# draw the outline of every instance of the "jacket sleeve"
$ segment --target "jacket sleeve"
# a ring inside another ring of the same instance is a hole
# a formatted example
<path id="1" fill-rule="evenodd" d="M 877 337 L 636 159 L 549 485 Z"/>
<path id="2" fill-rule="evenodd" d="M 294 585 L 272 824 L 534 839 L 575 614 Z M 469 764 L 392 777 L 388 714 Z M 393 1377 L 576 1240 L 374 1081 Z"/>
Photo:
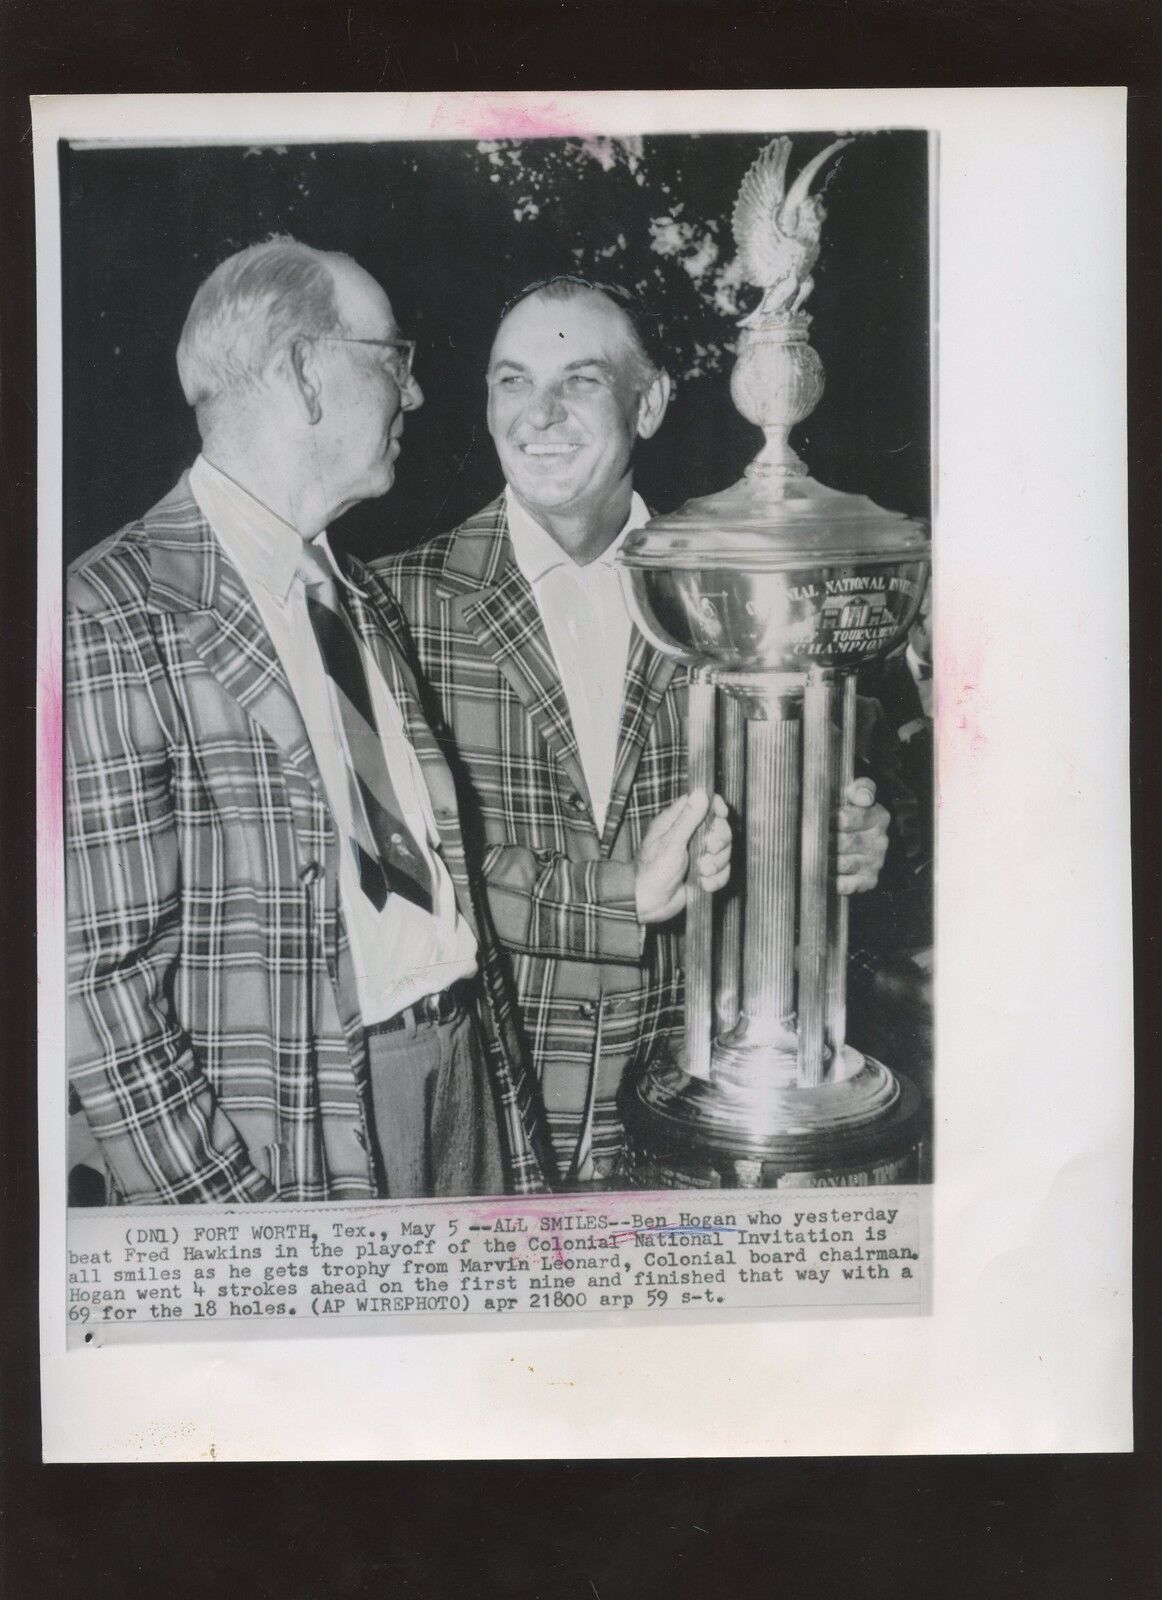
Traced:
<path id="1" fill-rule="evenodd" d="M 276 1197 L 274 1187 L 252 1163 L 234 1126 L 221 1109 L 176 1017 L 172 997 L 181 943 L 182 874 L 166 737 L 128 636 L 119 642 L 106 624 L 72 605 L 66 620 L 67 673 L 65 747 L 69 988 L 67 1038 L 70 1077 L 123 1201 L 130 1203 L 254 1201 Z"/>
<path id="2" fill-rule="evenodd" d="M 636 916 L 635 873 L 632 864 L 618 861 L 572 861 L 555 851 L 535 851 L 523 845 L 492 844 L 484 854 L 483 873 L 493 920 L 500 940 L 511 949 L 534 956 L 633 964 L 641 962 L 645 933 Z"/>

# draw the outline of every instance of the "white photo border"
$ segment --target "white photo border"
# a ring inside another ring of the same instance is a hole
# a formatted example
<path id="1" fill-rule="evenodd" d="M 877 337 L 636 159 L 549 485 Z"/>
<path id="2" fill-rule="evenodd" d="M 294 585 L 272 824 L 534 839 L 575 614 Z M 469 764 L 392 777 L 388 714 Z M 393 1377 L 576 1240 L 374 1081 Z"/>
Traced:
<path id="1" fill-rule="evenodd" d="M 67 97 L 34 101 L 39 327 L 38 804 L 43 1426 L 46 1460 L 370 1459 L 1124 1450 L 1130 1448 L 1130 1191 L 1132 1140 L 1126 532 L 1124 91 L 1080 88 L 700 93 Z M 926 128 L 937 136 L 935 593 L 939 817 L 937 936 L 938 1179 L 934 1195 L 937 1313 L 927 1318 L 496 1331 L 332 1341 L 319 1338 L 65 1352 L 64 1333 L 63 867 L 60 838 L 61 336 L 58 139 L 202 142 L 472 138 L 874 128 Z"/>

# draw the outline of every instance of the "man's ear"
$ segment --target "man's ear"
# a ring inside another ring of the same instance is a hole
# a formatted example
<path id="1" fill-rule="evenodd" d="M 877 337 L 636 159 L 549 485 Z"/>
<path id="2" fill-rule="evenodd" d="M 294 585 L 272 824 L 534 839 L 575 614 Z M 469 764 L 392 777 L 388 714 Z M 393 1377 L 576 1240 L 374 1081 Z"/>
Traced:
<path id="1" fill-rule="evenodd" d="M 285 364 L 284 375 L 295 403 L 306 421 L 315 426 L 322 418 L 322 382 L 313 341 L 299 338 L 292 341 L 280 358 Z"/>
<path id="2" fill-rule="evenodd" d="M 646 388 L 641 393 L 637 423 L 637 435 L 646 440 L 654 435 L 663 421 L 671 395 L 671 381 L 667 372 L 659 370 Z"/>

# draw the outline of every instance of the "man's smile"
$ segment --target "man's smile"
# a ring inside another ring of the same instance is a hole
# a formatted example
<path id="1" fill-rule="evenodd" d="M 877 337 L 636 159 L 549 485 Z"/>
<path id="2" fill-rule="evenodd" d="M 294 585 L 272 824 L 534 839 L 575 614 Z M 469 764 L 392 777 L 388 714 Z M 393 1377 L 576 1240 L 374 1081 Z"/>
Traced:
<path id="1" fill-rule="evenodd" d="M 561 456 L 571 454 L 581 448 L 580 443 L 563 442 L 553 443 L 542 443 L 530 442 L 521 444 L 517 447 L 526 455 L 542 457 Z"/>

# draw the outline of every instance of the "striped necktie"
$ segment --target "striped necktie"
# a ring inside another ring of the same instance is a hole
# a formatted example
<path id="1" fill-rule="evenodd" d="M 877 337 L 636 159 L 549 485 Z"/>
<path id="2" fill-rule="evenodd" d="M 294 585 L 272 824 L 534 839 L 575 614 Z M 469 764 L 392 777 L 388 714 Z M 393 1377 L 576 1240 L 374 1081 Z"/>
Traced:
<path id="1" fill-rule="evenodd" d="M 404 816 L 391 777 L 376 720 L 357 635 L 340 602 L 332 570 L 313 547 L 304 545 L 301 568 L 308 614 L 331 690 L 348 779 L 352 834 L 350 841 L 363 893 L 381 911 L 390 891 L 431 913 L 433 905 L 431 871 Z"/>

